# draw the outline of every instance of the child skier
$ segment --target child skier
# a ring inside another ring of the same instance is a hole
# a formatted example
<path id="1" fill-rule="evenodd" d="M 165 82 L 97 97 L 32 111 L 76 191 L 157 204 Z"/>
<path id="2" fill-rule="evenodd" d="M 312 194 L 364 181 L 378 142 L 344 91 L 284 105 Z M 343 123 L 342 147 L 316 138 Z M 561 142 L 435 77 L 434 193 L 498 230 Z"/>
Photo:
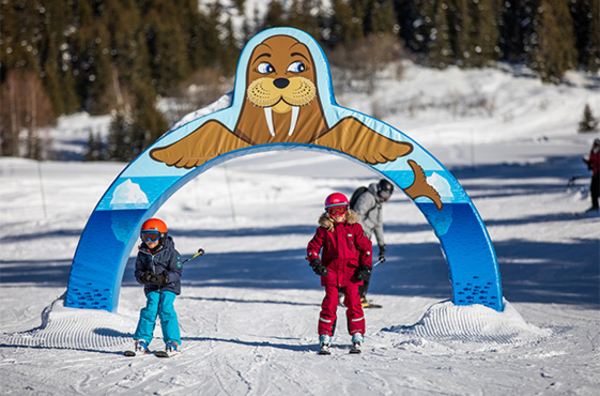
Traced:
<path id="1" fill-rule="evenodd" d="M 372 263 L 372 244 L 357 221 L 359 216 L 349 208 L 349 203 L 346 197 L 340 193 L 333 193 L 326 198 L 325 207 L 326 212 L 319 217 L 319 225 L 314 236 L 308 244 L 307 251 L 307 258 L 314 272 L 321 277 L 321 285 L 325 287 L 325 296 L 322 303 L 318 327 L 321 349 L 320 354 L 330 354 L 331 337 L 334 333 L 337 316 L 336 312 L 339 301 L 339 291 L 344 292 L 344 304 L 347 308 L 346 313 L 349 332 L 352 336 L 353 347 L 350 353 L 360 353 L 366 328 L 366 324 L 358 290 L 359 285 L 370 275 Z M 322 262 L 319 257 L 322 249 Z"/>
<path id="2" fill-rule="evenodd" d="M 138 324 L 134 336 L 135 347 L 133 351 L 125 352 L 129 356 L 147 353 L 149 345 L 152 339 L 157 315 L 160 319 L 162 332 L 166 346 L 164 353 L 157 353 L 157 356 L 170 356 L 178 353 L 181 343 L 178 318 L 173 306 L 176 295 L 180 294 L 181 289 L 182 261 L 172 239 L 168 234 L 167 225 L 160 219 L 152 218 L 143 223 L 140 233 L 142 244 L 140 245 L 135 267 L 135 277 L 138 282 L 143 285 L 147 301 L 146 307 L 141 309 Z"/>

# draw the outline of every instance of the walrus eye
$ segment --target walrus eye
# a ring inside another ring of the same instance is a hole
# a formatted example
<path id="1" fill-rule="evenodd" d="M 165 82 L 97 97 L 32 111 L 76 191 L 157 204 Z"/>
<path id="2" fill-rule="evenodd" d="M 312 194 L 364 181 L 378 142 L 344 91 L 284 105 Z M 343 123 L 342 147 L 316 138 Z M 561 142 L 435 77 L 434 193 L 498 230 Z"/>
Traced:
<path id="1" fill-rule="evenodd" d="M 268 74 L 274 72 L 275 72 L 275 70 L 273 66 L 269 63 L 265 62 L 261 63 L 257 66 L 257 71 L 261 74 Z"/>
<path id="2" fill-rule="evenodd" d="M 296 61 L 289 65 L 288 69 L 286 70 L 289 72 L 298 73 L 302 72 L 306 70 L 306 67 L 303 62 L 299 61 Z"/>

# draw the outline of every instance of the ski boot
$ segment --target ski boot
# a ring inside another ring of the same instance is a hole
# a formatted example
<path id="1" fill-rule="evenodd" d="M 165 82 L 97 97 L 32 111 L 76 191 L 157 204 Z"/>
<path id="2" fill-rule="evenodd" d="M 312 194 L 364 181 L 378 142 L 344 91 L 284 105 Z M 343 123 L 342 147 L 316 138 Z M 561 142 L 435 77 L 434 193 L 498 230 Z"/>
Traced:
<path id="1" fill-rule="evenodd" d="M 321 348 L 319 352 L 320 355 L 330 355 L 331 353 L 330 346 L 331 348 L 331 338 L 329 335 L 323 334 L 324 335 L 320 335 L 320 346 Z"/>
<path id="2" fill-rule="evenodd" d="M 133 350 L 129 350 L 124 352 L 125 357 L 126 356 L 130 356 L 143 355 L 147 353 L 148 351 L 148 345 L 146 341 L 142 340 L 135 340 Z"/>
<path id="3" fill-rule="evenodd" d="M 355 333 L 352 337 L 352 348 L 350 349 L 350 353 L 353 354 L 360 354 L 362 351 L 362 344 L 364 340 L 363 335 L 359 333 Z"/>
<path id="4" fill-rule="evenodd" d="M 367 298 L 363 297 L 361 299 L 361 303 L 363 308 L 368 308 L 370 306 L 370 302 L 365 299 Z"/>
<path id="5" fill-rule="evenodd" d="M 178 347 L 178 344 L 174 341 L 170 341 L 166 343 L 165 351 L 157 351 L 156 354 L 157 357 L 171 357 L 180 353 L 180 351 Z"/>

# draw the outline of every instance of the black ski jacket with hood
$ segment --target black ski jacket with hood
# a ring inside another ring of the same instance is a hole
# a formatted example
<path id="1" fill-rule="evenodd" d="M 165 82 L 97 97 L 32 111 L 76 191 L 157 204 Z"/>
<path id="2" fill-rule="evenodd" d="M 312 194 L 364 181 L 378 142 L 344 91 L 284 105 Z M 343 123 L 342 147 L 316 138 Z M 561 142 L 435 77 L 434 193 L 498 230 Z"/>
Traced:
<path id="1" fill-rule="evenodd" d="M 181 284 L 180 279 L 182 275 L 182 261 L 179 253 L 175 248 L 174 242 L 170 236 L 167 237 L 164 244 L 157 252 L 152 253 L 148 247 L 143 243 L 139 246 L 139 250 L 135 266 L 135 278 L 140 283 L 141 276 L 147 271 L 151 271 L 155 274 L 160 274 L 166 271 L 167 273 L 168 283 L 163 285 L 145 284 L 144 291 L 146 295 L 153 291 L 171 291 L 178 295 L 181 293 Z"/>

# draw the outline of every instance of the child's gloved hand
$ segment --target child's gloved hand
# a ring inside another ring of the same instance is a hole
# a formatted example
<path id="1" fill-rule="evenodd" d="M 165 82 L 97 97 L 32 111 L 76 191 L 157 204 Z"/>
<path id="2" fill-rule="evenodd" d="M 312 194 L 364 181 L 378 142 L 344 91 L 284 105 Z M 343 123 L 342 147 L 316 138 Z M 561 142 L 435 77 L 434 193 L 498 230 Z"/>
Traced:
<path id="1" fill-rule="evenodd" d="M 357 280 L 361 281 L 365 280 L 369 278 L 371 273 L 371 267 L 366 265 L 361 265 L 356 269 L 355 274 L 355 276 Z"/>
<path id="2" fill-rule="evenodd" d="M 162 285 L 168 283 L 168 275 L 167 271 L 164 271 L 160 274 L 154 275 L 153 283 L 157 285 Z"/>
<path id="3" fill-rule="evenodd" d="M 143 284 L 151 284 L 155 283 L 153 281 L 154 274 L 150 271 L 146 271 L 146 272 L 142 274 L 139 280 L 140 283 Z"/>
<path id="4" fill-rule="evenodd" d="M 316 275 L 323 276 L 327 276 L 328 274 L 327 268 L 321 263 L 320 259 L 314 259 L 310 261 L 310 265 L 315 273 Z"/>

